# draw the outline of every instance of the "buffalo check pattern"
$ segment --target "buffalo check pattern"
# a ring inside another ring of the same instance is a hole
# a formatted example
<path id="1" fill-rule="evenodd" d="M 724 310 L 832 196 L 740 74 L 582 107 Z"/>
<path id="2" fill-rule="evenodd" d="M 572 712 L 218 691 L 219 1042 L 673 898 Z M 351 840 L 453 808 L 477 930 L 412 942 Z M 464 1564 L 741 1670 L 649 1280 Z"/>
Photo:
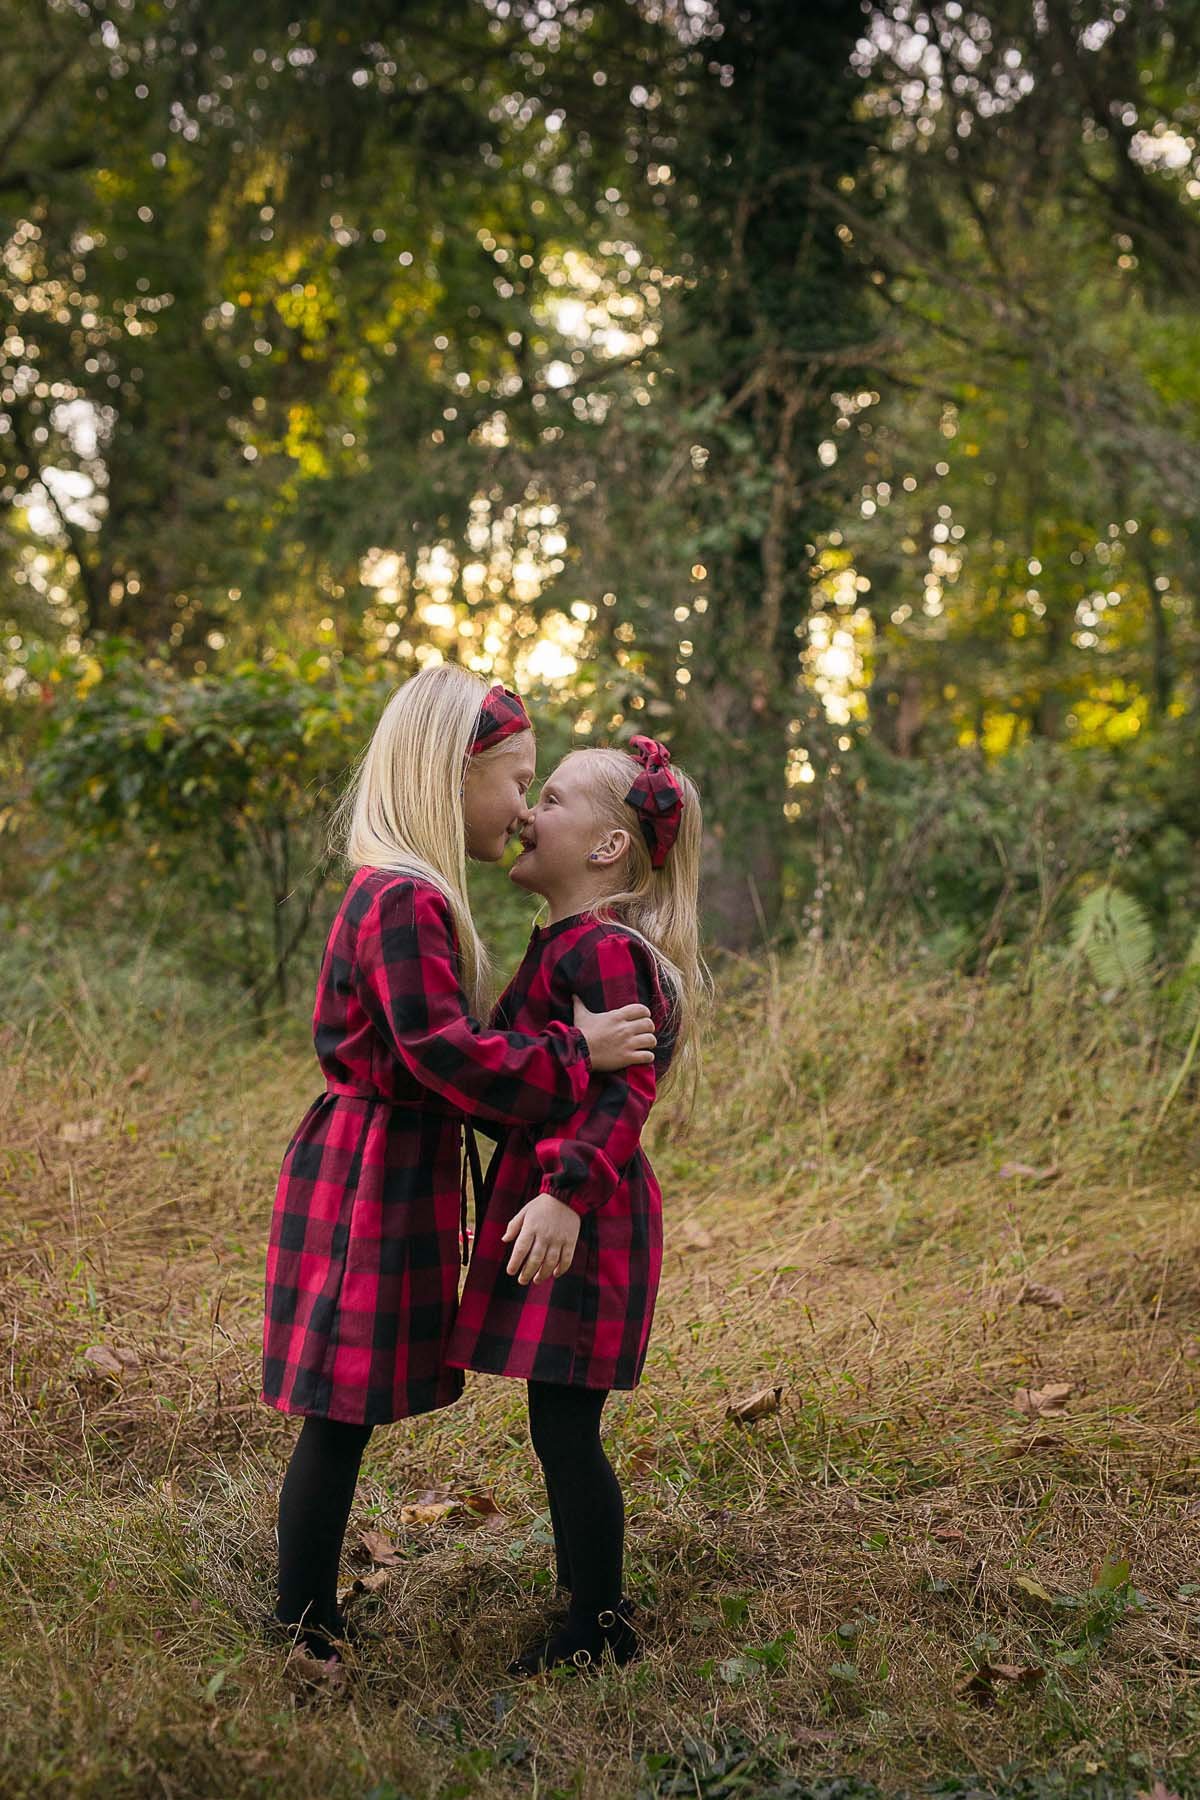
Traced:
<path id="1" fill-rule="evenodd" d="M 278 1182 L 268 1250 L 262 1398 L 280 1410 L 359 1424 L 381 1423 L 440 1407 L 459 1397 L 464 1378 L 444 1359 L 458 1296 L 461 1128 L 466 1117 L 541 1128 L 552 1115 L 572 1116 L 586 1095 L 590 1071 L 586 1042 L 570 1023 L 555 1019 L 539 1035 L 481 1027 L 471 1016 L 460 983 L 457 940 L 448 904 L 436 886 L 389 871 L 365 868 L 356 873 L 329 933 L 314 1008 L 314 1038 L 327 1089 L 308 1109 L 288 1147 Z"/>
<path id="2" fill-rule="evenodd" d="M 644 1364 L 662 1263 L 661 1191 L 640 1145 L 640 1134 L 671 1056 L 670 1009 L 653 954 L 638 937 L 592 915 L 581 915 L 535 930 L 525 957 L 493 1016 L 493 1023 L 531 1034 L 572 1017 L 573 996 L 598 1011 L 640 1001 L 651 1010 L 659 1042 L 655 1062 L 592 1078 L 578 1111 L 556 1124 L 512 1129 L 501 1139 L 488 1172 L 475 1244 L 448 1351 L 451 1365 L 519 1378 L 604 1389 L 636 1387 Z M 580 1234 L 570 1270 L 551 1281 L 524 1287 L 505 1270 L 512 1248 L 501 1240 L 509 1220 L 533 1195 L 549 1191 L 581 1214 Z"/>

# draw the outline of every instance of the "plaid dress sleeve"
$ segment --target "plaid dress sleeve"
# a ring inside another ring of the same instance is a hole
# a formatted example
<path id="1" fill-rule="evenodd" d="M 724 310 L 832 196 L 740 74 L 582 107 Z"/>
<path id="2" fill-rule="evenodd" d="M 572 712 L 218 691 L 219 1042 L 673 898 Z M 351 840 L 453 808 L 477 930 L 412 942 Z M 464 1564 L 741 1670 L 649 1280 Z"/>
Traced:
<path id="1" fill-rule="evenodd" d="M 382 888 L 361 923 L 356 948 L 356 983 L 362 1003 L 384 1040 L 414 1078 L 468 1116 L 479 1116 L 505 1123 L 540 1123 L 578 1107 L 591 1077 L 587 1042 L 577 1028 L 553 1021 L 540 1036 L 487 1029 L 472 1017 L 460 982 L 456 934 L 447 901 L 434 887 L 400 878 Z"/>
<path id="2" fill-rule="evenodd" d="M 640 1133 L 656 1097 L 657 1064 L 649 1063 L 592 1079 L 581 1108 L 541 1137 L 535 1148 L 541 1179 L 538 1191 L 550 1194 L 583 1215 L 600 1208 L 616 1193 L 627 1166 L 640 1148 Z M 649 1007 L 661 1035 L 665 1006 L 653 956 L 637 939 L 615 931 L 597 940 L 585 951 L 571 985 L 591 1010 L 607 1010 L 638 1001 Z"/>

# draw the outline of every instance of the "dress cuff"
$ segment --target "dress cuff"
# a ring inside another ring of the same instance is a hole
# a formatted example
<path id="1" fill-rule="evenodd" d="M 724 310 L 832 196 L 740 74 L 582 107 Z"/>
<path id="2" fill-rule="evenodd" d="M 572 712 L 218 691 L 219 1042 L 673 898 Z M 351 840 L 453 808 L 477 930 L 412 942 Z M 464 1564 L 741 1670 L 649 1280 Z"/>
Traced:
<path id="1" fill-rule="evenodd" d="M 585 1195 L 577 1189 L 564 1192 L 557 1191 L 552 1181 L 548 1179 L 543 1184 L 539 1191 L 567 1206 L 583 1219 L 592 1209 Z"/>

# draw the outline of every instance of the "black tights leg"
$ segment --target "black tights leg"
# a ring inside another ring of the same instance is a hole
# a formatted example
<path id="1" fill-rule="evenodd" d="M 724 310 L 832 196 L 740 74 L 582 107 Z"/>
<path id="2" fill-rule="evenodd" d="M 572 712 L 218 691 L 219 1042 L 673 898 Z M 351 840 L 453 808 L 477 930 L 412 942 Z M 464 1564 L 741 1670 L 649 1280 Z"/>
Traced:
<path id="1" fill-rule="evenodd" d="M 534 1646 L 513 1668 L 522 1674 L 582 1656 L 597 1663 L 607 1645 L 621 1662 L 636 1654 L 636 1638 L 621 1607 L 624 1530 L 624 1506 L 620 1486 L 600 1440 L 600 1420 L 608 1392 L 532 1381 L 528 1383 L 530 1436 L 544 1473 L 561 1565 L 564 1551 L 571 1587 L 571 1603 L 566 1623 L 547 1643 Z"/>
<path id="2" fill-rule="evenodd" d="M 361 1462 L 372 1429 L 308 1416 L 304 1421 L 280 1493 L 278 1520 L 279 1565 L 277 1619 L 288 1626 L 302 1626 L 299 1639 L 314 1655 L 329 1656 L 332 1639 L 344 1635 L 344 1623 L 337 1609 L 336 1594 L 340 1556 Z"/>
<path id="3" fill-rule="evenodd" d="M 547 1484 L 547 1495 L 554 1540 L 557 1584 L 569 1593 L 572 1587 L 570 1558 L 561 1510 L 553 1490 Z"/>

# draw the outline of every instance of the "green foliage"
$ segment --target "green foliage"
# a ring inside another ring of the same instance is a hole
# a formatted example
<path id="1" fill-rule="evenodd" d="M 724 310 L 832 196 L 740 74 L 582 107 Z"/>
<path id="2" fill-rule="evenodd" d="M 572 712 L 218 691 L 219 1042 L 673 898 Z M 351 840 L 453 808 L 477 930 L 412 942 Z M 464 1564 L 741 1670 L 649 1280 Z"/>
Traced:
<path id="1" fill-rule="evenodd" d="M 1073 948 L 1084 955 L 1096 981 L 1104 990 L 1136 989 L 1145 983 L 1153 961 L 1154 941 L 1151 923 L 1137 901 L 1109 883 L 1085 896 L 1075 910 L 1072 938 Z"/>
<path id="2" fill-rule="evenodd" d="M 1092 35 L 1063 7 L 1046 26 L 1008 0 L 930 19 L 924 47 L 901 0 L 805 9 L 781 0 L 689 10 L 605 3 L 537 20 L 466 1 L 310 6 L 301 19 L 215 0 L 195 31 L 183 0 L 102 20 L 87 8 L 0 4 L 10 74 L 0 127 L 0 189 L 9 219 L 0 283 L 7 330 L 0 369 L 1 817 L 22 797 L 19 755 L 42 645 L 97 647 L 114 625 L 188 675 L 224 673 L 276 643 L 406 675 L 428 645 L 519 679 L 550 612 L 576 663 L 559 691 L 595 737 L 651 726 L 708 785 L 707 893 L 719 934 L 741 948 L 772 932 L 781 895 L 842 915 L 915 917 L 938 956 L 989 965 L 1022 933 L 1039 936 L 1078 876 L 1120 879 L 1171 958 L 1200 910 L 1200 802 L 1197 787 L 1200 391 L 1195 378 L 1200 231 L 1185 171 L 1145 151 L 1190 141 L 1197 20 L 1181 0 L 1126 10 Z M 1027 799 L 1028 740 L 1086 748 L 1088 759 L 1054 777 L 1093 817 Z M 104 809 L 154 810 L 152 770 L 122 752 L 120 774 L 80 802 L 88 838 Z M 236 707 L 212 727 L 232 738 L 259 714 Z M 787 785 L 799 757 L 820 779 L 806 794 Z M 975 775 L 961 751 L 1010 768 Z M 212 777 L 200 748 L 183 779 Z"/>
<path id="3" fill-rule="evenodd" d="M 245 663 L 221 678 L 185 677 L 140 663 L 125 643 L 106 644 L 101 655 L 52 668 L 48 684 L 56 695 L 35 765 L 36 795 L 49 811 L 69 816 L 77 841 L 85 848 L 133 838 L 152 872 L 179 884 L 218 928 L 208 950 L 217 964 L 232 968 L 257 1000 L 273 989 L 279 999 L 287 998 L 289 967 L 308 930 L 331 865 L 325 838 L 329 807 L 358 746 L 365 741 L 383 698 L 378 681 L 343 666 L 333 672 L 316 652 L 263 665 Z"/>

